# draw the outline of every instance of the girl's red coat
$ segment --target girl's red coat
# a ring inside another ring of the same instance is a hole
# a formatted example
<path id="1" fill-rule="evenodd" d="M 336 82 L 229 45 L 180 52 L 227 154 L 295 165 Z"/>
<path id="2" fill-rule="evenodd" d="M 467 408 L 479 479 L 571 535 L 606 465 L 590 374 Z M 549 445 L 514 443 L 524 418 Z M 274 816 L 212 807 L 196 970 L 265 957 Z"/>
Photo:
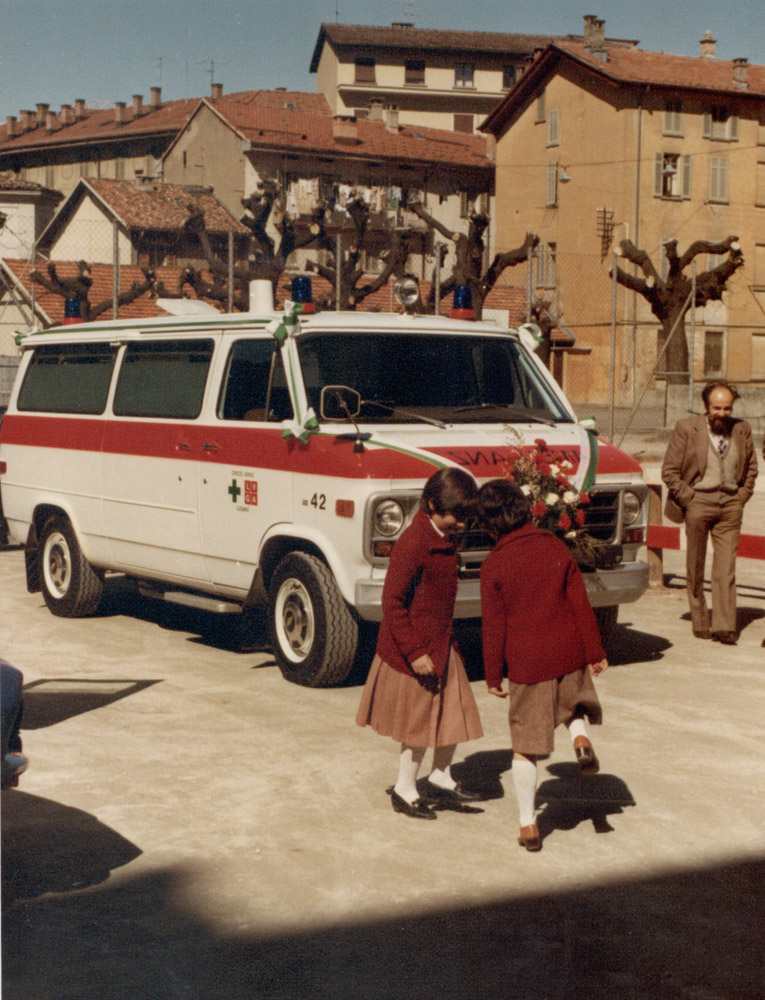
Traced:
<path id="1" fill-rule="evenodd" d="M 457 589 L 458 563 L 454 544 L 438 532 L 425 512 L 420 510 L 395 544 L 387 573 L 382 596 L 383 617 L 377 643 L 377 654 L 395 670 L 412 675 L 411 662 L 426 654 L 430 655 L 438 676 L 442 675 L 446 667 L 453 638 L 453 614 Z"/>
<path id="2" fill-rule="evenodd" d="M 553 535 L 528 524 L 501 537 L 481 568 L 481 599 L 484 671 L 488 686 L 500 688 L 505 666 L 509 678 L 516 683 L 534 683 L 559 677 L 579 669 L 586 664 L 598 662 L 605 657 L 596 620 L 587 596 L 582 574 L 565 543 Z"/>

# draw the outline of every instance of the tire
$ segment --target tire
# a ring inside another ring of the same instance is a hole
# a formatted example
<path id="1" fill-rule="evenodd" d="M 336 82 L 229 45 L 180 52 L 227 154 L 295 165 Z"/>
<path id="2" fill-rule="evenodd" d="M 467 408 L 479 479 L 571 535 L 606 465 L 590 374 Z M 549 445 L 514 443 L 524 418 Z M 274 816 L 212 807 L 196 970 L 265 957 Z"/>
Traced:
<path id="1" fill-rule="evenodd" d="M 38 560 L 39 579 L 45 603 L 53 614 L 62 617 L 85 617 L 93 614 L 99 607 L 103 592 L 103 577 L 88 562 L 82 554 L 73 529 L 67 517 L 55 516 L 45 522 L 41 533 Z"/>
<path id="2" fill-rule="evenodd" d="M 601 641 L 604 647 L 610 642 L 617 622 L 618 614 L 618 605 L 612 605 L 593 608 L 599 628 L 601 637 Z"/>
<path id="3" fill-rule="evenodd" d="M 328 567 L 315 556 L 300 552 L 293 552 L 284 557 L 276 568 L 269 589 L 269 633 L 274 655 L 284 677 L 294 683 L 307 687 L 328 686 L 339 683 L 347 677 L 354 664 L 358 642 L 358 625 L 347 606 Z"/>

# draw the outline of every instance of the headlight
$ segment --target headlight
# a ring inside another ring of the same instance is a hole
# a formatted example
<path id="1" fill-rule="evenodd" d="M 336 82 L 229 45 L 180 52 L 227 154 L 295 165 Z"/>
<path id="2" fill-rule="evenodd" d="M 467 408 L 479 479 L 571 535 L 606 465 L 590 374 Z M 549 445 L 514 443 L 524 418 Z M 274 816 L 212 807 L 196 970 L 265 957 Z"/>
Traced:
<path id="1" fill-rule="evenodd" d="M 387 537 L 391 537 L 397 534 L 401 529 L 404 523 L 405 515 L 401 504 L 394 500 L 383 500 L 376 508 L 374 514 L 374 528 L 376 533 Z"/>
<path id="2" fill-rule="evenodd" d="M 639 497 L 634 493 L 630 491 L 625 491 L 622 496 L 622 522 L 625 527 L 632 525 L 640 516 L 642 509 L 642 503 Z"/>

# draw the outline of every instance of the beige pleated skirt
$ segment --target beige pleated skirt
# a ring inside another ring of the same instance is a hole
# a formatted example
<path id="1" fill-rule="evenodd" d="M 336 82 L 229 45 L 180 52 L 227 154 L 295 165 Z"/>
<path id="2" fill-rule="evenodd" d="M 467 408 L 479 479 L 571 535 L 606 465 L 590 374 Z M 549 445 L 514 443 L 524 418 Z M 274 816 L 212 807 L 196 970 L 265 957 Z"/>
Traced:
<path id="1" fill-rule="evenodd" d="M 435 747 L 452 745 L 480 738 L 483 734 L 477 706 L 460 656 L 453 646 L 447 668 L 436 691 L 431 690 L 416 677 L 396 671 L 376 655 L 373 660 L 357 712 L 356 723 L 361 727 L 368 725 L 378 733 L 413 747 Z"/>
<path id="2" fill-rule="evenodd" d="M 543 755 L 552 753 L 554 749 L 554 732 L 558 725 L 567 725 L 577 716 L 587 719 L 590 724 L 599 725 L 602 721 L 602 710 L 592 678 L 587 667 L 554 679 L 527 684 L 509 681 L 509 718 L 512 749 L 522 754 Z"/>

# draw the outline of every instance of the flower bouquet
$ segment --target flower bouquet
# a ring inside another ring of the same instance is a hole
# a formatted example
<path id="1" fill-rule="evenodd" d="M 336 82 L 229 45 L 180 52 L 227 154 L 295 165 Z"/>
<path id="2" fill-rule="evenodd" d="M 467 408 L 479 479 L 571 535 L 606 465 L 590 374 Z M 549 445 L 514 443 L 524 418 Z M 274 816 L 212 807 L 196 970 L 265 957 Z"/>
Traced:
<path id="1" fill-rule="evenodd" d="M 578 563 L 584 568 L 593 568 L 601 562 L 599 550 L 604 547 L 602 543 L 588 535 L 584 529 L 586 517 L 585 508 L 590 502 L 589 494 L 578 490 L 569 477 L 575 468 L 569 461 L 560 461 L 542 438 L 535 439 L 533 450 L 524 449 L 520 437 L 516 434 L 517 441 L 512 445 L 509 457 L 502 469 L 504 477 L 516 484 L 531 501 L 531 520 L 534 525 L 557 535 L 571 548 Z"/>

